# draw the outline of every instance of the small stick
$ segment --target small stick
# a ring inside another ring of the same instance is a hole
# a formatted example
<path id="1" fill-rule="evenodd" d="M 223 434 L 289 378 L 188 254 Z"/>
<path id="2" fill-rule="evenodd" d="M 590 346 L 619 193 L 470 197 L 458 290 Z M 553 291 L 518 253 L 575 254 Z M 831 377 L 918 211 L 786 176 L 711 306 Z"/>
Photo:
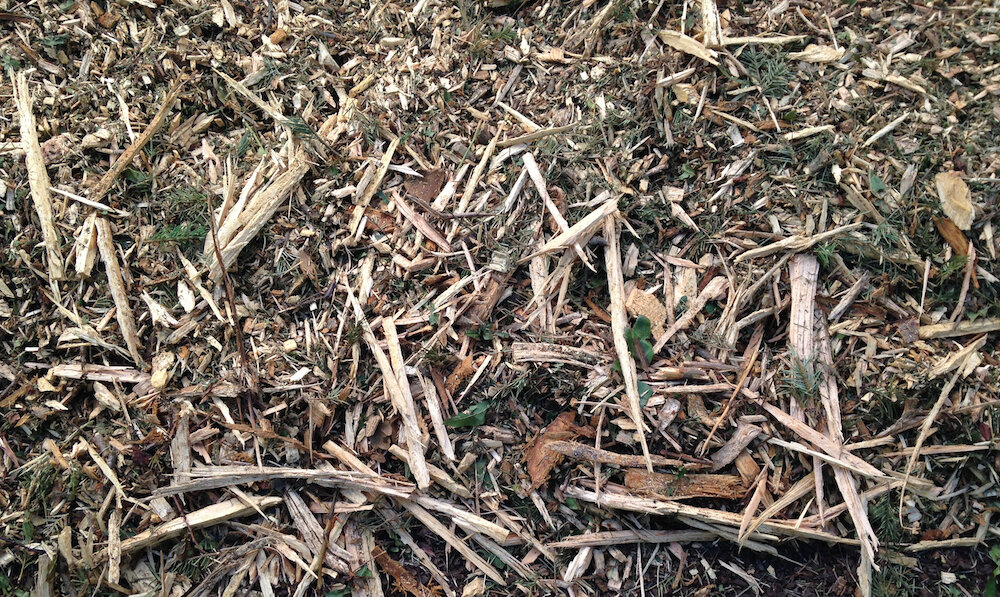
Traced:
<path id="1" fill-rule="evenodd" d="M 230 322 L 234 331 L 241 362 L 250 383 L 252 393 L 257 395 L 259 388 L 259 378 L 255 370 L 251 368 L 242 329 L 237 320 L 237 306 L 234 292 L 228 270 L 225 266 L 222 254 L 219 246 L 216 227 L 210 198 L 206 198 L 208 209 L 208 217 L 216 259 L 221 266 L 221 276 L 225 287 L 227 298 L 231 311 L 231 318 Z M 252 407 L 250 410 L 251 422 L 254 426 Z"/>
<path id="2" fill-rule="evenodd" d="M 635 424 L 647 470 L 653 473 L 653 466 L 646 438 L 635 363 L 631 357 L 624 333 L 627 326 L 624 291 L 624 283 L 621 265 L 621 256 L 617 223 L 614 218 L 605 218 L 604 223 L 604 234 L 606 243 L 605 254 L 608 286 L 611 302 L 612 332 L 615 350 L 619 360 L 629 405 L 629 414 Z"/>
<path id="3" fill-rule="evenodd" d="M 910 112 L 907 112 L 892 121 L 869 138 L 861 147 L 867 147 L 885 136 L 891 132 L 910 116 Z"/>
<path id="4" fill-rule="evenodd" d="M 763 336 L 763 326 L 758 326 L 750 340 L 751 350 L 736 385 L 721 414 L 716 420 L 708 436 L 705 440 L 700 451 L 699 456 L 704 456 L 711 440 L 720 425 L 726 418 L 730 410 L 735 399 L 742 389 L 744 384 L 756 361 Z"/>
<path id="5" fill-rule="evenodd" d="M 180 94 L 184 84 L 184 79 L 173 86 L 161 107 L 144 131 L 119 157 L 105 174 L 91 190 L 89 194 L 92 201 L 99 201 L 105 196 L 120 174 L 125 170 L 140 151 L 151 139 L 161 126 L 173 104 Z"/>

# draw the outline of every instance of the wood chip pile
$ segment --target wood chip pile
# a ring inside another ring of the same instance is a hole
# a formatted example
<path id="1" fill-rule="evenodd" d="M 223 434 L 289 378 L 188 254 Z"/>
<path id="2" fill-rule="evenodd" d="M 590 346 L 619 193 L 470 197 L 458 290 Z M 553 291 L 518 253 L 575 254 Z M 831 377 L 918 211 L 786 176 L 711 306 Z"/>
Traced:
<path id="1" fill-rule="evenodd" d="M 241 0 L 0 0 L 0 425 L 0 595 L 274 596 L 719 594 L 978 595 L 996 591 L 998 480 L 994 439 L 1000 395 L 999 55 L 997 10 L 986 3 L 649 1 Z"/>

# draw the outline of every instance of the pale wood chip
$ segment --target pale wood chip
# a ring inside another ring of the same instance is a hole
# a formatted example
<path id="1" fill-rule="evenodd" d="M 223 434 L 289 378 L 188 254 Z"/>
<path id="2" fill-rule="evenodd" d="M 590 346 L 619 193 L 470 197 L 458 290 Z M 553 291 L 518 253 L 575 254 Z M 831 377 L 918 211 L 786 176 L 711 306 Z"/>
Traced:
<path id="1" fill-rule="evenodd" d="M 717 276 L 711 280 L 689 305 L 687 311 L 664 332 L 654 346 L 654 353 L 658 353 L 676 333 L 688 327 L 694 320 L 709 301 L 719 298 L 729 287 L 729 282 L 724 276 Z"/>
<path id="2" fill-rule="evenodd" d="M 920 339 L 933 339 L 948 338 L 1000 331 L 1000 318 L 979 318 L 972 320 L 925 325 L 919 326 L 918 333 Z"/>
<path id="3" fill-rule="evenodd" d="M 713 463 L 712 471 L 718 471 L 734 461 L 737 457 L 761 432 L 760 427 L 748 423 L 740 422 L 736 430 L 724 445 L 711 455 L 710 459 Z"/>
<path id="4" fill-rule="evenodd" d="M 21 144 L 25 152 L 26 167 L 28 175 L 28 182 L 35 211 L 38 218 L 46 251 L 50 281 L 64 278 L 64 263 L 60 248 L 61 240 L 55 226 L 50 189 L 51 185 L 40 146 L 32 109 L 32 104 L 25 72 L 21 70 L 13 79 L 14 97 L 20 124 Z"/>
<path id="5" fill-rule="evenodd" d="M 677 31 L 665 30 L 661 30 L 658 34 L 659 39 L 664 43 L 673 48 L 680 51 L 697 57 L 705 61 L 714 66 L 719 66 L 718 56 L 718 52 L 707 47 L 697 40 Z"/>
<path id="6" fill-rule="evenodd" d="M 251 497 L 252 505 L 248 505 L 238 499 L 232 499 L 208 506 L 142 532 L 121 542 L 121 551 L 122 555 L 153 546 L 188 532 L 188 529 L 198 529 L 255 513 L 257 509 L 266 509 L 283 502 L 282 498 L 273 496 Z M 110 555 L 106 549 L 98 555 L 99 559 L 106 560 Z"/>
<path id="7" fill-rule="evenodd" d="M 732 527 L 732 537 L 735 542 L 742 516 L 737 513 L 692 506 L 679 501 L 667 501 L 627 495 L 604 491 L 598 496 L 595 492 L 571 485 L 565 489 L 565 495 L 589 502 L 617 509 L 663 516 L 685 516 L 693 520 Z M 832 543 L 858 545 L 858 541 L 792 523 L 773 521 L 761 523 L 760 532 L 783 536 L 806 538 Z"/>
<path id="8" fill-rule="evenodd" d="M 257 235 L 278 209 L 291 192 L 297 187 L 308 170 L 309 165 L 303 152 L 297 150 L 292 156 L 286 169 L 273 179 L 269 185 L 254 197 L 240 215 L 238 221 L 239 230 L 221 250 L 223 258 L 223 267 L 218 262 L 214 249 L 209 258 L 209 278 L 216 282 L 221 281 L 223 268 L 229 269 L 236 261 L 241 252 Z"/>
<path id="9" fill-rule="evenodd" d="M 128 297 L 118 260 L 117 252 L 114 245 L 110 224 L 104 218 L 98 218 L 96 222 L 99 250 L 106 269 L 108 285 L 116 307 L 116 316 L 125 342 L 133 361 L 140 366 L 145 366 L 140 353 L 140 342 L 138 337 L 134 314 L 129 303 Z"/>
<path id="10" fill-rule="evenodd" d="M 648 471 L 654 471 L 646 438 L 646 427 L 644 423 L 639 393 L 636 367 L 624 335 L 627 327 L 624 286 L 618 228 L 615 218 L 605 218 L 604 223 L 604 236 L 607 243 L 605 250 L 605 261 L 611 305 L 612 329 L 614 346 L 622 371 L 631 419 L 634 423 Z"/>
<path id="11" fill-rule="evenodd" d="M 403 389 L 389 359 L 377 341 L 357 299 L 348 286 L 348 298 L 357 320 L 362 326 L 364 338 L 374 356 L 381 370 L 385 387 L 390 399 L 402 418 L 407 439 L 407 447 L 411 461 L 414 465 L 412 470 L 419 486 L 424 489 L 430 485 L 430 477 L 424 460 L 420 429 L 416 421 L 415 407 L 411 398 L 407 399 L 409 391 Z M 395 337 L 395 330 L 391 318 L 384 320 L 383 327 L 387 334 Z M 398 338 L 395 343 L 395 350 L 398 350 Z"/>
<path id="12" fill-rule="evenodd" d="M 853 223 L 811 236 L 797 236 L 789 237 L 762 247 L 749 250 L 737 256 L 734 261 L 740 262 L 754 259 L 785 251 L 798 252 L 806 250 L 817 244 L 831 240 L 838 236 L 862 227 L 863 223 Z"/>
<path id="13" fill-rule="evenodd" d="M 552 238 L 531 254 L 520 259 L 518 263 L 523 263 L 542 255 L 567 248 L 579 244 L 583 238 L 589 235 L 603 222 L 608 218 L 618 214 L 617 199 L 609 197 L 590 213 L 568 229 Z"/>
<path id="14" fill-rule="evenodd" d="M 612 546 L 621 544 L 636 543 L 685 543 L 709 541 L 717 537 L 713 533 L 697 530 L 687 530 L 665 531 L 659 530 L 637 529 L 638 530 L 607 531 L 571 536 L 556 542 L 548 544 L 549 547 L 562 549 L 569 548 Z"/>
<path id="15" fill-rule="evenodd" d="M 108 524 L 108 543 L 107 547 L 108 559 L 108 565 L 107 578 L 111 583 L 118 584 L 120 580 L 121 571 L 120 569 L 122 557 L 121 527 L 122 513 L 120 505 L 112 509 Z"/>

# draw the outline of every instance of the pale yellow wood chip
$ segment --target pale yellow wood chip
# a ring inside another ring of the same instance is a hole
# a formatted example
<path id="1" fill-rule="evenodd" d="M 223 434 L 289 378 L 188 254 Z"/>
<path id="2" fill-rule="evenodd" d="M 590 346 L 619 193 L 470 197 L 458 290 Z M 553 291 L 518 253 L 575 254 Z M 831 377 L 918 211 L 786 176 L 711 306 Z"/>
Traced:
<path id="1" fill-rule="evenodd" d="M 673 48 L 680 51 L 697 57 L 715 66 L 720 65 L 717 59 L 718 52 L 708 48 L 703 44 L 695 39 L 676 31 L 666 30 L 661 30 L 658 35 L 659 39 L 664 43 Z"/>
<path id="2" fill-rule="evenodd" d="M 789 53 L 788 58 L 792 60 L 797 60 L 812 63 L 822 63 L 838 61 L 844 56 L 846 49 L 829 46 L 813 44 L 809 44 L 803 51 Z"/>
<path id="3" fill-rule="evenodd" d="M 97 218 L 96 223 L 100 253 L 105 265 L 109 288 L 116 307 L 116 316 L 123 336 L 133 361 L 140 366 L 144 365 L 140 352 L 140 345 L 134 315 L 129 303 L 128 297 L 114 245 L 110 224 L 104 218 Z"/>
<path id="4" fill-rule="evenodd" d="M 45 166 L 32 111 L 32 106 L 25 71 L 20 71 L 12 82 L 14 86 L 14 98 L 17 108 L 20 123 L 21 143 L 25 151 L 26 168 L 28 173 L 28 182 L 34 207 L 41 229 L 46 252 L 50 279 L 55 280 L 62 279 L 64 274 L 64 264 L 60 249 L 61 241 L 55 226 L 50 190 L 51 184 Z"/>
<path id="5" fill-rule="evenodd" d="M 633 289 L 626 302 L 626 307 L 630 315 L 634 317 L 645 316 L 650 321 L 653 340 L 658 340 L 664 332 L 664 327 L 666 320 L 666 309 L 660 300 L 650 293 L 639 289 Z"/>
<path id="6" fill-rule="evenodd" d="M 626 312 L 618 226 L 615 218 L 605 218 L 604 223 L 604 236 L 607 244 L 605 248 L 605 260 L 611 305 L 612 330 L 615 352 L 618 357 L 624 379 L 630 417 L 634 423 L 648 471 L 652 473 L 653 469 L 646 437 L 646 428 L 644 424 L 639 392 L 636 365 L 630 353 L 627 341 L 624 336 L 627 326 L 627 317 Z"/>

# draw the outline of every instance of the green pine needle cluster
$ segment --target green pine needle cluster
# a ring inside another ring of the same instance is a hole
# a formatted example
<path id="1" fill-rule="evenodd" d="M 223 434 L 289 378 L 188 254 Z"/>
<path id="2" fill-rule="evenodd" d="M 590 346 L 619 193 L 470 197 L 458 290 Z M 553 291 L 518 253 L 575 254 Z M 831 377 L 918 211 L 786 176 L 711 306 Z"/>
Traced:
<path id="1" fill-rule="evenodd" d="M 779 51 L 773 51 L 760 47 L 752 46 L 740 55 L 740 59 L 748 72 L 751 82 L 760 87 L 763 94 L 769 97 L 781 97 L 787 92 L 789 84 L 794 77 L 783 54 Z"/>

